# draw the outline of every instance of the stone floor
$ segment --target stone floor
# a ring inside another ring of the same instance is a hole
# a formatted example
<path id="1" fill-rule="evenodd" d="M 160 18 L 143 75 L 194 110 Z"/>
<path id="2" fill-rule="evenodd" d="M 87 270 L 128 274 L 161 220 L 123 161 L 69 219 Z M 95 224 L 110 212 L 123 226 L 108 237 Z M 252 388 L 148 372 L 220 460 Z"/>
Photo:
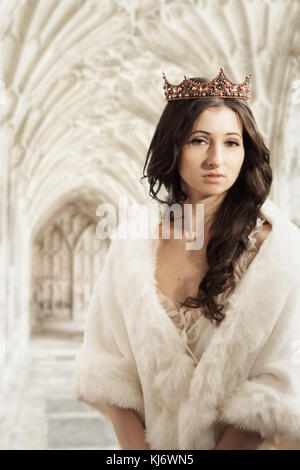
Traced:
<path id="1" fill-rule="evenodd" d="M 120 449 L 112 426 L 102 421 L 97 411 L 83 403 L 76 402 L 72 397 L 71 389 L 72 381 L 72 373 L 75 356 L 80 346 L 80 339 L 50 334 L 32 337 L 28 353 L 28 370 L 21 386 L 15 387 L 10 397 L 6 399 L 6 416 L 1 415 L 2 427 L 0 445 L 1 450 L 40 450 L 92 449 L 96 450 L 105 449 Z"/>
<path id="2" fill-rule="evenodd" d="M 86 449 L 97 450 L 105 449 L 110 450 L 116 450 L 120 448 L 112 426 L 102 421 L 98 412 L 85 404 L 74 400 L 71 391 L 74 360 L 82 341 L 82 336 L 74 334 L 65 335 L 61 332 L 57 331 L 46 334 L 33 336 L 30 341 L 26 362 L 27 366 L 21 370 L 12 387 L 9 394 L 0 404 L 0 450 L 64 450 L 73 449 L 82 450 Z M 288 442 L 277 435 L 276 444 L 279 450 L 299 450 L 299 446 Z"/>

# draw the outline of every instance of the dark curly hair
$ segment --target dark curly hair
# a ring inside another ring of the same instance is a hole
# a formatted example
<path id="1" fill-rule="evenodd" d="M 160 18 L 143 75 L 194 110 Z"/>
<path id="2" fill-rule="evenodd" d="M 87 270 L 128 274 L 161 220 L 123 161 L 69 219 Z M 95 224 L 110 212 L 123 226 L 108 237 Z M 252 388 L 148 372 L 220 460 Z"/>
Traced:
<path id="1" fill-rule="evenodd" d="M 247 247 L 249 235 L 256 225 L 257 219 L 261 214 L 260 209 L 269 193 L 273 177 L 270 162 L 270 152 L 264 142 L 251 110 L 242 99 L 212 97 L 210 98 L 197 98 L 169 101 L 166 105 L 157 125 L 146 156 L 142 179 L 147 178 L 150 187 L 149 192 L 150 197 L 161 203 L 167 203 L 169 207 L 173 204 L 182 202 L 188 197 L 182 189 L 178 169 L 181 148 L 201 113 L 209 107 L 227 106 L 239 115 L 243 125 L 243 141 L 245 152 L 244 160 L 238 177 L 235 182 L 228 190 L 220 206 L 214 215 L 211 233 L 213 234 L 207 245 L 206 254 L 208 269 L 199 286 L 197 297 L 187 297 L 185 301 L 179 304 L 191 308 L 202 307 L 203 315 L 219 325 L 226 316 L 222 311 L 225 305 L 218 305 L 215 297 L 229 288 L 231 293 L 235 286 L 234 275 L 234 264 Z M 168 196 L 167 201 L 160 200 L 157 195 L 162 185 L 166 188 Z M 202 77 L 195 77 L 191 79 L 198 82 L 208 81 Z"/>

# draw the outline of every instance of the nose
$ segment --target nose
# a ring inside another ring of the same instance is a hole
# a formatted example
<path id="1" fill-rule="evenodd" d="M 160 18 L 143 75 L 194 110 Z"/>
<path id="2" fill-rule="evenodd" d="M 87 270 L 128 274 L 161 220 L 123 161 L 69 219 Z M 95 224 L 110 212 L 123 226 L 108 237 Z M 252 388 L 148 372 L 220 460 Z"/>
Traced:
<path id="1" fill-rule="evenodd" d="M 222 147 L 221 149 L 222 144 L 214 143 L 212 143 L 209 147 L 207 151 L 207 156 L 206 161 L 208 165 L 209 166 L 213 165 L 216 167 L 222 166 L 223 162 Z"/>

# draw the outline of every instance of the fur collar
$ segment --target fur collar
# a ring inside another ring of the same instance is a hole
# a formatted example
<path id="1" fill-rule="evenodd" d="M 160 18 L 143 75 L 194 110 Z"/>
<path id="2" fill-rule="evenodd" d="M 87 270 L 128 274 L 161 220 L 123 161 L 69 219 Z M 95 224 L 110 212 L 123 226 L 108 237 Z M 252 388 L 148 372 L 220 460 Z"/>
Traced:
<path id="1" fill-rule="evenodd" d="M 118 294 L 131 345 L 141 375 L 150 377 L 152 391 L 155 395 L 157 405 L 161 407 L 161 419 L 147 430 L 147 440 L 153 448 L 168 449 L 171 441 L 179 449 L 202 449 L 213 448 L 216 438 L 213 424 L 219 417 L 218 408 L 225 396 L 236 387 L 239 382 L 247 378 L 250 368 L 271 333 L 283 305 L 289 293 L 292 282 L 300 272 L 299 262 L 294 258 L 293 247 L 300 243 L 299 230 L 280 211 L 271 200 L 266 200 L 260 212 L 272 225 L 272 230 L 237 286 L 235 290 L 229 297 L 224 310 L 226 317 L 213 333 L 211 339 L 198 364 L 189 355 L 177 328 L 162 306 L 156 290 L 157 284 L 155 277 L 156 257 L 153 240 L 115 240 L 116 255 L 113 261 L 113 285 Z M 140 223 L 147 223 L 149 213 L 147 206 L 141 215 Z M 157 435 L 160 440 L 159 448 L 157 442 Z"/>

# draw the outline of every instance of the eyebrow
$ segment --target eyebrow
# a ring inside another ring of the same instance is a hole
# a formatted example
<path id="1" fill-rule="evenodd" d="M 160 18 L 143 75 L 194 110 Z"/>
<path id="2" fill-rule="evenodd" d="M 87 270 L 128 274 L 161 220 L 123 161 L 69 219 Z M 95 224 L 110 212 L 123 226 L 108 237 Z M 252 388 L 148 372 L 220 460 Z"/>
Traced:
<path id="1" fill-rule="evenodd" d="M 194 131 L 191 134 L 191 135 L 197 133 L 203 133 L 209 135 L 211 135 L 211 133 L 206 131 L 198 130 Z M 224 135 L 236 135 L 240 137 L 242 137 L 241 134 L 234 132 L 229 132 Z"/>

